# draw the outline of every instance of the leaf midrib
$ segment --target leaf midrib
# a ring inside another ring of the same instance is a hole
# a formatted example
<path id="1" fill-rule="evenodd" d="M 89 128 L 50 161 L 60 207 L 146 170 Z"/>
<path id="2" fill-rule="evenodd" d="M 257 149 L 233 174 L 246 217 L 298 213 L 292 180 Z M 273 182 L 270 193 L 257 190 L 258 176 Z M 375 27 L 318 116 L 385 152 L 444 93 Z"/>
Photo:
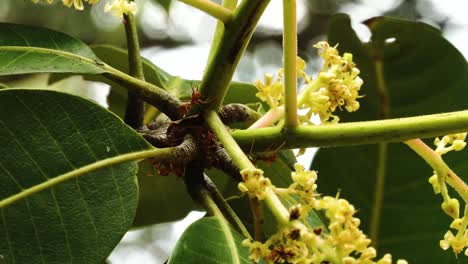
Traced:
<path id="1" fill-rule="evenodd" d="M 94 67 L 98 68 L 104 72 L 106 71 L 104 66 L 107 65 L 97 58 L 90 58 L 72 53 L 67 51 L 51 49 L 52 48 L 46 48 L 26 46 L 0 46 L 0 51 L 16 51 L 32 53 L 31 52 L 46 54 L 51 54 L 63 57 L 70 59 L 77 60 L 77 61 L 93 65 Z"/>

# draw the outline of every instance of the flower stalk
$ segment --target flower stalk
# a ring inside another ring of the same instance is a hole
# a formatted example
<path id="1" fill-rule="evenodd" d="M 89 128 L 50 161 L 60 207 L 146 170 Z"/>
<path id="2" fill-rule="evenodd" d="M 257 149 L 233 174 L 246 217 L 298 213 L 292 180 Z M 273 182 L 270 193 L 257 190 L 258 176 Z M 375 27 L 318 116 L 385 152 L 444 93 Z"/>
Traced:
<path id="1" fill-rule="evenodd" d="M 287 129 L 298 125 L 297 110 L 297 72 L 296 68 L 297 46 L 297 29 L 296 0 L 283 0 L 283 23 L 284 27 L 283 34 L 283 44 L 284 76 L 285 112 L 285 128 Z"/>

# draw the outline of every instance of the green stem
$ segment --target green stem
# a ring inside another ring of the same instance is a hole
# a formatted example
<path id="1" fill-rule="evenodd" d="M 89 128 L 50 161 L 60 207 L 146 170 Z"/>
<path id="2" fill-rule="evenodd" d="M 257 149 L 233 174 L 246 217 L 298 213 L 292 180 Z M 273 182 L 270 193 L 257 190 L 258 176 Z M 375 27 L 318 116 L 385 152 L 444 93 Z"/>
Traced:
<path id="1" fill-rule="evenodd" d="M 143 66 L 140 51 L 140 46 L 138 38 L 137 28 L 135 18 L 133 14 L 124 14 L 124 24 L 126 35 L 128 51 L 129 69 L 129 74 L 143 81 L 144 81 L 144 77 Z M 128 95 L 127 99 L 126 110 L 124 119 L 127 124 L 136 129 L 140 129 L 143 125 L 144 113 L 144 102 L 141 95 L 142 92 L 133 90 L 134 91 L 128 91 Z"/>
<path id="2" fill-rule="evenodd" d="M 264 241 L 265 237 L 265 235 L 263 231 L 263 224 L 264 220 L 263 213 L 263 207 L 261 202 L 255 197 L 249 199 L 250 206 L 252 213 L 254 225 L 254 239 L 257 241 Z"/>
<path id="3" fill-rule="evenodd" d="M 210 127 L 217 136 L 219 141 L 221 142 L 223 146 L 230 155 L 234 162 L 241 170 L 246 169 L 255 169 L 255 167 L 252 163 L 244 153 L 242 149 L 238 146 L 236 142 L 231 136 L 225 125 L 224 125 L 219 117 L 215 111 L 206 111 L 206 121 Z"/>
<path id="4" fill-rule="evenodd" d="M 449 185 L 453 187 L 464 200 L 466 202 L 468 202 L 468 187 L 464 181 L 454 172 L 450 168 L 444 161 L 441 156 L 424 143 L 421 139 L 413 139 L 403 142 L 407 145 L 413 150 L 431 166 L 438 176 L 443 178 Z"/>
<path id="5" fill-rule="evenodd" d="M 158 109 L 153 106 L 148 106 L 144 114 L 143 124 L 148 124 L 152 122 L 160 113 L 160 111 Z"/>
<path id="6" fill-rule="evenodd" d="M 370 227 L 370 238 L 371 238 L 373 247 L 378 248 L 378 238 L 382 208 L 385 186 L 386 169 L 388 149 L 388 143 L 378 143 L 378 159 L 376 175 L 376 180 Z M 386 85 L 384 74 L 383 62 L 380 60 L 375 61 L 375 68 L 377 83 L 377 88 L 379 96 L 379 119 L 386 119 L 390 118 L 390 99 Z"/>
<path id="7" fill-rule="evenodd" d="M 229 84 L 240 59 L 246 48 L 260 17 L 270 0 L 256 0 L 254 1 L 243 1 L 235 10 L 231 22 L 225 25 L 225 29 L 223 34 L 211 60 L 205 71 L 200 87 L 200 91 L 206 104 L 202 104 L 192 108 L 194 113 L 198 112 L 200 107 L 217 110 L 221 105 L 225 96 Z"/>
<path id="8" fill-rule="evenodd" d="M 280 225 L 284 226 L 289 224 L 290 217 L 288 209 L 285 207 L 278 197 L 273 191 L 270 187 L 266 191 L 265 202 L 274 216 L 279 225 Z"/>
<path id="9" fill-rule="evenodd" d="M 283 116 L 284 112 L 284 107 L 281 106 L 279 107 L 269 109 L 267 113 L 266 113 L 261 117 L 253 124 L 247 129 L 253 129 L 271 126 L 272 125 L 278 121 Z"/>
<path id="10" fill-rule="evenodd" d="M 239 168 L 240 170 L 249 169 L 255 169 L 255 167 L 235 141 L 232 137 L 227 129 L 218 116 L 215 111 L 210 110 L 210 111 L 205 112 L 205 119 L 207 123 L 216 135 L 218 139 L 231 157 L 234 162 Z M 271 188 L 267 188 L 266 191 L 265 201 L 270 210 L 275 217 L 277 221 L 280 225 L 287 225 L 289 222 L 289 212 L 284 206 L 276 195 Z"/>
<path id="11" fill-rule="evenodd" d="M 208 0 L 178 0 L 186 4 L 196 8 L 202 11 L 219 20 L 225 24 L 229 23 L 232 18 L 232 11 L 229 9 L 225 7 L 212 2 Z"/>
<path id="12" fill-rule="evenodd" d="M 158 159 L 169 159 L 174 157 L 175 146 L 174 148 L 155 149 L 143 151 L 129 153 L 101 160 L 61 175 L 51 178 L 48 180 L 29 188 L 25 189 L 18 193 L 0 201 L 0 208 L 8 206 L 38 192 L 42 191 L 64 182 L 78 177 L 99 169 L 121 163 L 144 159 L 152 157 Z"/>
<path id="13" fill-rule="evenodd" d="M 297 33 L 296 0 L 283 0 L 283 20 L 284 24 L 283 37 L 284 82 L 285 96 L 285 128 L 295 127 L 298 125 L 297 112 L 297 71 L 296 67 L 297 49 Z"/>
<path id="14" fill-rule="evenodd" d="M 224 216 L 233 227 L 247 238 L 251 239 L 251 235 L 243 224 L 234 211 L 226 201 L 215 185 L 210 178 L 205 175 L 204 177 L 205 183 L 206 188 L 209 193 L 211 198 L 216 204 Z"/>
<path id="15" fill-rule="evenodd" d="M 183 104 L 178 98 L 172 95 L 165 90 L 152 84 L 138 79 L 122 72 L 108 65 L 104 65 L 103 67 L 106 72 L 102 75 L 109 79 L 117 82 L 123 85 L 126 89 L 137 91 L 141 91 L 141 95 L 144 101 L 145 101 L 159 109 L 159 110 L 173 120 L 179 120 L 182 116 L 180 110 Z"/>
<path id="16" fill-rule="evenodd" d="M 387 159 L 388 143 L 378 143 L 378 159 L 376 175 L 376 179 L 374 196 L 371 216 L 370 231 L 369 232 L 373 247 L 377 248 L 378 244 L 378 235 L 379 231 L 382 208 L 383 203 L 385 180 Z"/>
<path id="17" fill-rule="evenodd" d="M 258 152 L 277 148 L 282 145 L 287 149 L 295 148 L 314 147 L 340 146 L 370 144 L 386 142 L 400 142 L 415 138 L 427 138 L 456 133 L 466 132 L 468 127 L 468 110 L 455 112 L 413 117 L 361 122 L 356 122 L 337 124 L 328 124 L 317 126 L 301 126 L 286 131 L 277 127 L 233 131 L 232 135 L 238 144 L 245 150 L 252 150 Z"/>
<path id="18" fill-rule="evenodd" d="M 250 239 L 251 237 L 247 230 L 230 206 L 226 202 L 214 184 L 203 172 L 202 163 L 198 160 L 194 160 L 187 165 L 184 177 L 185 183 L 188 191 L 194 201 L 202 206 L 206 211 L 208 216 L 213 216 L 217 217 L 222 221 L 228 221 L 238 232 L 242 233 L 245 237 Z"/>
<path id="19" fill-rule="evenodd" d="M 458 239 L 462 239 L 462 238 L 465 234 L 468 224 L 468 204 L 465 204 L 464 210 L 464 214 L 461 226 L 458 230 L 456 237 Z"/>
<path id="20" fill-rule="evenodd" d="M 208 58 L 208 62 L 207 65 L 210 65 L 214 54 L 219 44 L 224 31 L 224 24 L 222 21 L 218 21 L 216 25 L 216 26 L 213 38 L 211 45 L 209 54 Z M 222 2 L 222 6 L 232 11 L 236 8 L 237 4 L 237 0 L 223 0 Z"/>

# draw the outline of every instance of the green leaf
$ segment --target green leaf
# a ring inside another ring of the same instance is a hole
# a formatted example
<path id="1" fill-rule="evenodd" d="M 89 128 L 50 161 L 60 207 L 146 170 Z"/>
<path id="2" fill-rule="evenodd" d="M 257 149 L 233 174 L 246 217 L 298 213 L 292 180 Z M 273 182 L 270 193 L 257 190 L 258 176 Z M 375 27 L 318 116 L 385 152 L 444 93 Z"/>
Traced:
<path id="1" fill-rule="evenodd" d="M 102 62 L 96 57 L 88 46 L 79 40 L 58 32 L 43 28 L 5 23 L 0 23 L 0 75 L 6 75 L 30 73 L 45 72 L 63 72 L 84 73 L 97 74 L 105 72 L 101 67 Z"/>
<path id="2" fill-rule="evenodd" d="M 133 224 L 134 227 L 179 220 L 186 216 L 190 211 L 194 210 L 194 204 L 187 192 L 183 180 L 172 174 L 165 176 L 159 175 L 148 160 L 146 160 L 139 163 L 138 181 L 139 185 L 139 200 L 136 215 Z"/>
<path id="3" fill-rule="evenodd" d="M 4 263 L 102 263 L 122 237 L 132 223 L 136 208 L 138 196 L 136 177 L 137 166 L 135 162 L 128 162 L 93 171 L 81 176 L 32 194 L 21 200 L 0 209 L 0 250 Z M 88 100 L 67 94 L 51 91 L 10 89 L 0 90 L 0 201 L 17 194 L 21 191 L 102 160 L 152 148 L 147 142 L 113 114 Z"/>
<path id="4" fill-rule="evenodd" d="M 393 118 L 466 109 L 468 94 L 468 67 L 465 59 L 436 29 L 423 23 L 385 17 L 378 17 L 365 22 L 373 34 L 369 43 L 361 43 L 350 26 L 349 18 L 345 15 L 336 15 L 331 21 L 328 37 L 331 45 L 339 44 L 338 49 L 342 52 L 352 52 L 364 82 L 362 89 L 361 108 L 357 113 L 340 115 L 344 121 L 357 121 L 383 118 L 379 115 L 382 105 L 378 94 L 379 84 L 375 66 L 380 62 L 383 67 L 381 82 L 385 86 L 389 96 L 389 117 Z M 385 184 L 382 203 L 377 206 L 373 204 L 379 155 L 378 146 L 372 145 L 366 146 L 319 149 L 311 168 L 319 171 L 319 191 L 332 196 L 340 189 L 340 196 L 347 199 L 356 206 L 364 231 L 369 234 L 372 212 L 381 208 L 377 242 L 379 255 L 389 252 L 396 258 L 405 258 L 411 263 L 458 263 L 452 251 L 443 251 L 439 246 L 439 242 L 449 227 L 451 219 L 443 213 L 440 207 L 441 198 L 433 193 L 431 185 L 427 181 L 433 170 L 404 144 L 388 144 L 387 156 L 381 166 L 385 167 Z M 468 168 L 459 161 L 468 159 L 468 152 L 448 154 L 458 158 L 458 163 L 449 162 L 460 175 L 468 175 Z M 458 261 L 465 261 L 459 255 Z"/>
<path id="5" fill-rule="evenodd" d="M 251 264 L 252 262 L 248 259 L 249 253 L 247 248 L 242 246 L 243 237 L 230 227 L 224 219 L 212 216 L 214 217 L 206 217 L 199 220 L 190 225 L 178 241 L 172 255 L 169 260 L 168 264 L 197 264 L 201 263 L 208 264 Z"/>

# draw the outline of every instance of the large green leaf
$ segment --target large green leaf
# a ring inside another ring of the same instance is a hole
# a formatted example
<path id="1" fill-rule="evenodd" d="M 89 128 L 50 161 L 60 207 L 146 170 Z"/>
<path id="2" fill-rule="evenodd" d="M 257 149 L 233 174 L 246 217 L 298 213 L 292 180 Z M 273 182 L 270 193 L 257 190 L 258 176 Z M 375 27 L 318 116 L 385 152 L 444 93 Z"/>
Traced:
<path id="1" fill-rule="evenodd" d="M 247 248 L 242 246 L 242 242 L 245 238 L 228 225 L 228 223 L 223 219 L 214 216 L 200 219 L 189 226 L 177 243 L 172 255 L 169 260 L 168 264 L 197 264 L 201 263 L 206 264 L 251 264 L 252 262 L 248 259 L 249 253 Z"/>
<path id="2" fill-rule="evenodd" d="M 340 52 L 353 52 L 357 66 L 361 69 L 364 82 L 362 89 L 361 108 L 357 113 L 343 115 L 342 121 L 354 121 L 379 119 L 379 109 L 381 102 L 377 91 L 379 90 L 375 67 L 378 62 L 382 63 L 383 69 L 382 83 L 386 86 L 390 100 L 389 109 L 392 118 L 466 109 L 468 105 L 468 67 L 465 59 L 436 29 L 423 23 L 384 17 L 374 18 L 366 22 L 372 33 L 372 37 L 369 43 L 361 43 L 350 26 L 349 18 L 345 15 L 337 15 L 331 21 L 328 38 L 332 45 L 339 43 Z M 452 252 L 440 249 L 439 244 L 451 221 L 440 209 L 441 198 L 435 195 L 427 180 L 433 170 L 404 144 L 389 144 L 385 162 L 385 185 L 382 203 L 377 207 L 373 204 L 376 181 L 378 157 L 378 146 L 372 145 L 367 146 L 319 149 L 311 167 L 319 172 L 319 188 L 321 192 L 332 195 L 341 189 L 341 196 L 350 200 L 358 209 L 358 214 L 363 223 L 363 227 L 367 233 L 370 226 L 372 211 L 381 206 L 380 227 L 378 231 L 378 247 L 380 254 L 391 252 L 395 258 L 405 258 L 411 263 L 467 263 L 466 257 L 459 256 L 458 261 Z M 461 160 L 468 158 L 468 152 L 450 154 L 457 158 L 454 169 L 461 175 L 468 175 L 468 167 Z"/>
<path id="3" fill-rule="evenodd" d="M 89 73 L 96 74 L 105 72 L 100 67 L 102 63 L 93 53 L 89 47 L 79 40 L 58 32 L 44 28 L 4 23 L 0 23 L 0 75 L 5 75 L 29 73 L 44 72 L 60 72 Z"/>
<path id="4" fill-rule="evenodd" d="M 135 213 L 138 196 L 136 177 L 137 165 L 133 161 L 97 170 L 36 193 L 0 209 L 0 253 L 3 257 L 3 263 L 102 263 L 131 225 Z M 0 201 L 27 189 L 64 174 L 101 160 L 152 148 L 142 138 L 113 114 L 88 100 L 67 94 L 51 91 L 10 89 L 0 90 Z"/>

